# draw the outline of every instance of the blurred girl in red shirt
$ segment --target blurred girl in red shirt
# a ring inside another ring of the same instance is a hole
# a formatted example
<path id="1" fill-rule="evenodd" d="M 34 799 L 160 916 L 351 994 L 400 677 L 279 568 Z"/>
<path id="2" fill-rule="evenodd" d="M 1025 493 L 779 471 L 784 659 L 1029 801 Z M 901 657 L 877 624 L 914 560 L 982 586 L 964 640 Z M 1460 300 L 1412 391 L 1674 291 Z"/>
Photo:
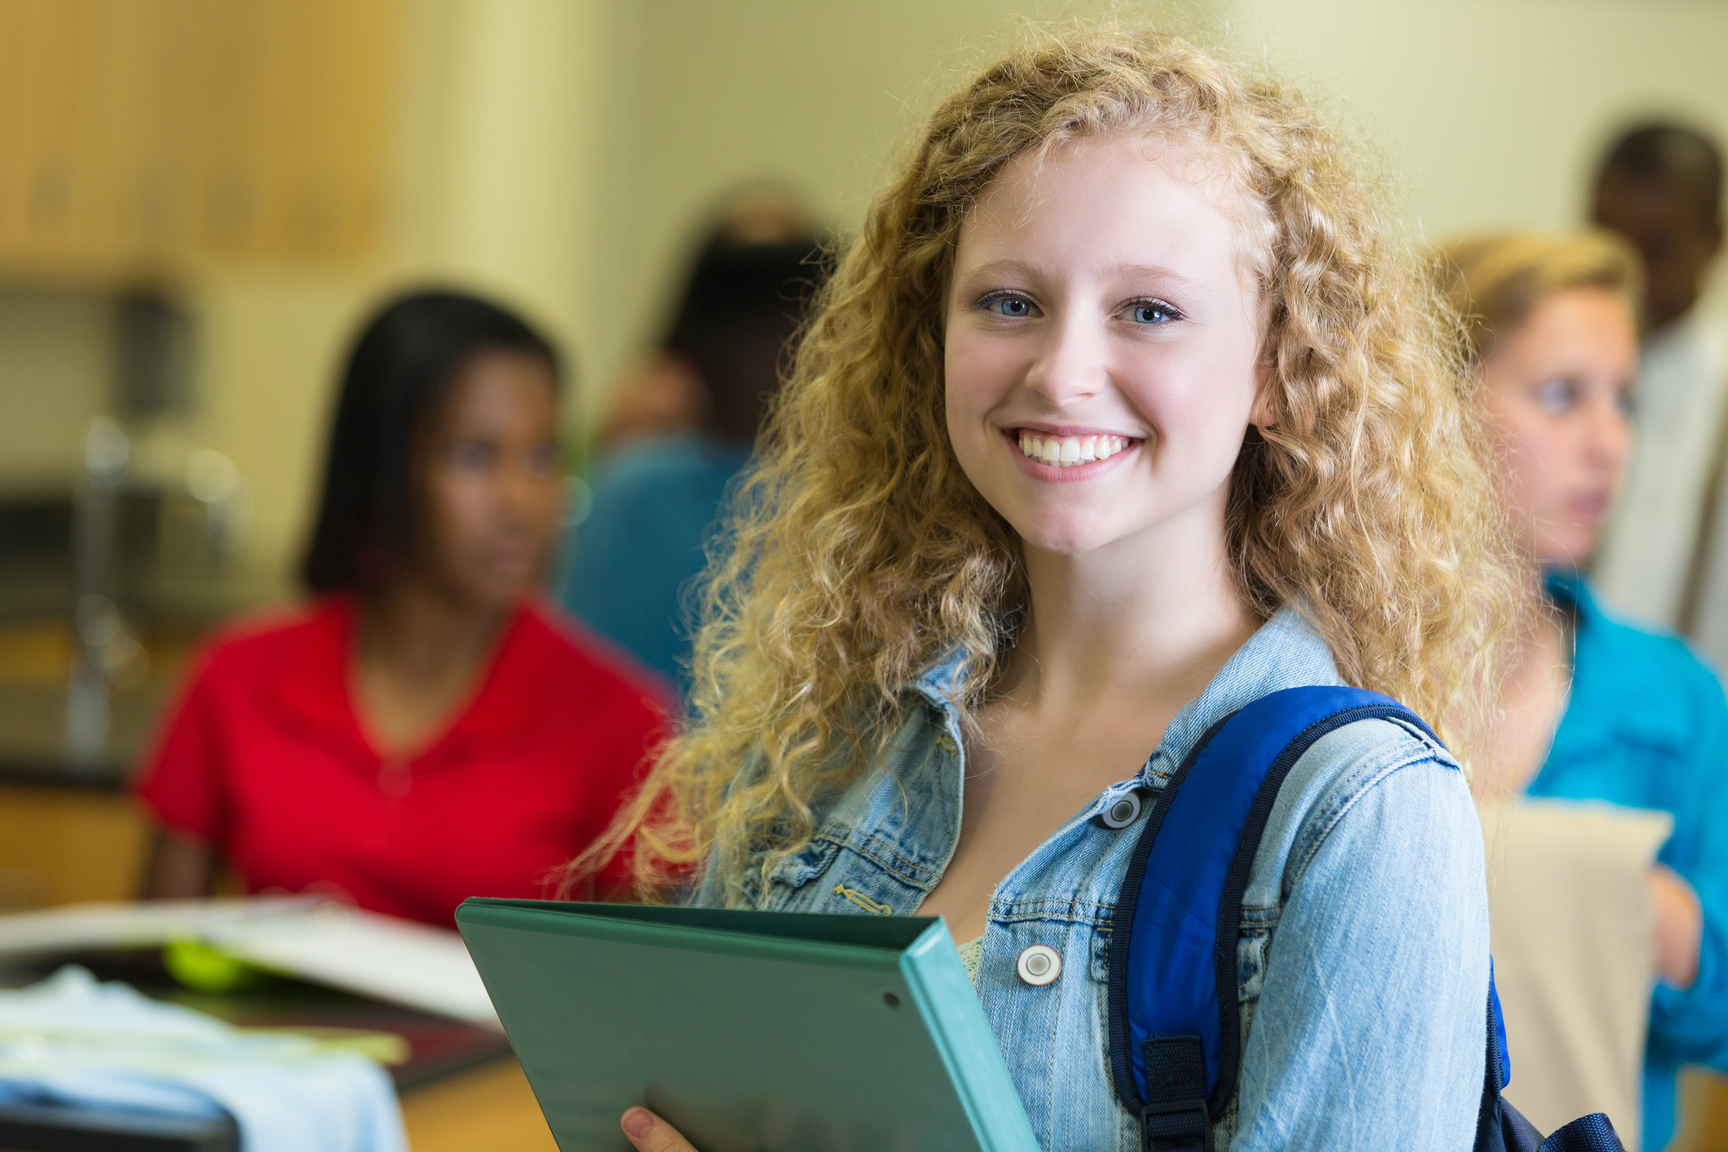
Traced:
<path id="1" fill-rule="evenodd" d="M 364 331 L 349 360 L 337 409 L 317 521 L 302 575 L 316 599 L 286 617 L 233 628 L 204 651 L 140 776 L 137 793 L 159 822 L 145 890 L 150 897 L 207 895 L 225 863 L 248 890 L 324 891 L 379 912 L 450 926 L 455 906 L 466 896 L 548 896 L 547 878 L 605 828 L 659 737 L 666 713 L 664 687 L 542 604 L 537 593 L 556 537 L 563 488 L 557 441 L 561 390 L 558 358 L 549 343 L 518 318 L 482 300 L 448 292 L 406 296 L 384 309 Z"/>

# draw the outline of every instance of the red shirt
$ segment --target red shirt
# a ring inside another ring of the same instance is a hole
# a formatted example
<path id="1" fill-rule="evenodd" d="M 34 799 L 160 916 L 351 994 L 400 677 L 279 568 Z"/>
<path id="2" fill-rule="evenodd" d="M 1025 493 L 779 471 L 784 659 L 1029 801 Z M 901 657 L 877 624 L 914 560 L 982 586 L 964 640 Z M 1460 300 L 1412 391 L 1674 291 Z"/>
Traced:
<path id="1" fill-rule="evenodd" d="M 651 679 L 536 605 L 515 610 L 476 694 L 445 732 L 417 754 L 393 759 L 379 754 L 363 732 L 348 692 L 353 608 L 344 597 L 314 602 L 289 621 L 239 628 L 207 648 L 143 771 L 135 792 L 166 825 L 214 844 L 251 890 L 336 891 L 366 909 L 450 927 L 457 903 L 469 895 L 538 898 L 551 894 L 546 879 L 603 831 L 664 733 L 666 698 Z"/>

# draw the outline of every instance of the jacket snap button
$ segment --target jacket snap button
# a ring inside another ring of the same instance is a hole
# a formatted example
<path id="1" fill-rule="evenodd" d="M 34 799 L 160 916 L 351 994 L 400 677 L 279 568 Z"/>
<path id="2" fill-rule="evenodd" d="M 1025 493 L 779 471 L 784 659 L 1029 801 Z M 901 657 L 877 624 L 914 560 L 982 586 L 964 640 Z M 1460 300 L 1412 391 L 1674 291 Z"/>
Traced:
<path id="1" fill-rule="evenodd" d="M 1060 975 L 1062 964 L 1060 955 L 1052 948 L 1041 944 L 1027 947 L 1019 955 L 1016 967 L 1018 976 L 1028 985 L 1043 986 L 1054 982 Z"/>
<path id="2" fill-rule="evenodd" d="M 1102 813 L 1102 821 L 1113 830 L 1127 827 L 1136 821 L 1141 811 L 1141 802 L 1137 793 L 1129 792 L 1109 805 Z"/>

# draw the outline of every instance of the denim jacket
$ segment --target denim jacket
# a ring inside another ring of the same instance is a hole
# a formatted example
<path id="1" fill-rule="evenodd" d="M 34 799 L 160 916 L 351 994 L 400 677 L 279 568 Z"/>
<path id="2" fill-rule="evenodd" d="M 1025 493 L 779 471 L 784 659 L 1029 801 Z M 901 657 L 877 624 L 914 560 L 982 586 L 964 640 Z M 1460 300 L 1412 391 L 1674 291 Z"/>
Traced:
<path id="1" fill-rule="evenodd" d="M 1481 831 L 1463 774 L 1449 754 L 1424 734 L 1392 721 L 1370 719 L 1340 728 L 1314 744 L 1286 779 L 1251 869 L 1238 945 L 1243 1054 L 1237 1094 L 1215 1130 L 1215 1148 L 1250 1152 L 1394 1148 L 1462 1152 L 1471 1146 L 1484 1073 L 1488 924 Z M 1114 1097 L 1107 1044 L 1107 956 L 1115 898 L 1146 811 L 1125 829 L 1108 827 L 1102 815 L 1129 792 L 1156 793 L 1210 724 L 1255 699 L 1288 686 L 1341 683 L 1325 642 L 1289 607 L 1265 624 L 1176 717 L 1139 773 L 1108 788 L 1069 819 L 998 884 L 989 907 L 977 992 L 1040 1143 L 1051 1152 L 1139 1150 L 1138 1122 Z M 960 665 L 950 660 L 908 686 L 908 706 L 876 765 L 819 812 L 819 830 L 812 844 L 745 889 L 748 902 L 761 909 L 912 915 L 940 877 L 959 839 L 965 756 L 958 714 L 947 693 Z M 1016 960 L 1033 944 L 1053 948 L 1062 961 L 1056 980 L 1034 986 L 1019 977 Z M 711 875 L 693 895 L 699 903 L 721 898 Z"/>

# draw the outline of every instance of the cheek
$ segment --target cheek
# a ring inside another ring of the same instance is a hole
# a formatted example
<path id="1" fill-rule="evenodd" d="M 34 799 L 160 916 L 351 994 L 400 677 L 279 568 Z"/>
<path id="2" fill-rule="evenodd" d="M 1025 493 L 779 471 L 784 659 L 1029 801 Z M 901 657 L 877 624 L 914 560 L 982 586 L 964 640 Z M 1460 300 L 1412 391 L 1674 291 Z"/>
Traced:
<path id="1" fill-rule="evenodd" d="M 1232 468 L 1253 415 L 1259 388 L 1252 357 L 1243 357 L 1235 346 L 1225 349 L 1203 349 L 1201 354 L 1174 357 L 1166 351 L 1156 357 L 1147 356 L 1141 369 L 1123 374 L 1132 383 L 1128 389 L 1131 403 L 1159 437 L 1159 455 L 1211 473 Z"/>
<path id="2" fill-rule="evenodd" d="M 984 432 L 983 420 L 998 401 L 1003 390 L 998 383 L 1005 373 L 1003 367 L 989 359 L 987 344 L 983 349 L 963 336 L 949 335 L 945 345 L 944 372 L 944 408 L 946 427 L 957 452 L 964 461 L 970 444 L 980 440 Z"/>
<path id="3" fill-rule="evenodd" d="M 539 499 L 533 509 L 533 522 L 530 526 L 536 533 L 549 537 L 556 533 L 563 513 L 566 497 L 564 483 L 560 480 L 552 480 L 545 483 L 539 490 Z"/>
<path id="4" fill-rule="evenodd" d="M 486 497 L 485 482 L 453 470 L 435 473 L 427 487 L 427 527 L 429 539 L 446 550 L 461 551 L 466 543 L 484 530 Z"/>
<path id="5" fill-rule="evenodd" d="M 1552 421 L 1539 416 L 1526 415 L 1521 419 L 1501 423 L 1505 431 L 1501 465 L 1507 497 L 1519 510 L 1527 514 L 1539 514 L 1562 493 L 1564 467 L 1568 454 L 1565 432 Z"/>

